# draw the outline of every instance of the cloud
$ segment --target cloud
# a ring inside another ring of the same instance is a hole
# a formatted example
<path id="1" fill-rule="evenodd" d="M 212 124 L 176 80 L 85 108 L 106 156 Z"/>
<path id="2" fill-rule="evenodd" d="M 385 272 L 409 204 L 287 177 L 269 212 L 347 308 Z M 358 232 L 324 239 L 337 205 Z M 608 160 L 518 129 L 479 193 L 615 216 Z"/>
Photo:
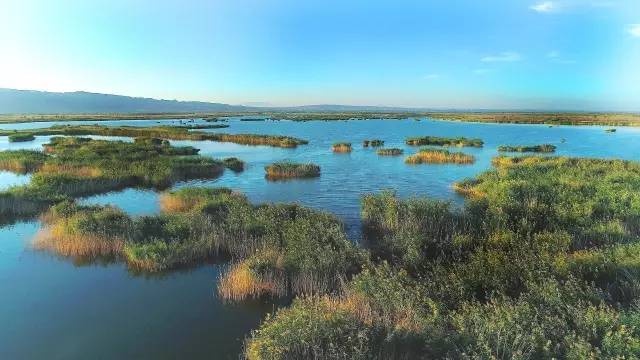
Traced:
<path id="1" fill-rule="evenodd" d="M 632 35 L 634 37 L 640 37 L 640 24 L 630 24 L 628 28 L 628 33 Z"/>
<path id="2" fill-rule="evenodd" d="M 531 10 L 542 13 L 548 13 L 553 11 L 556 10 L 556 5 L 551 1 L 544 1 L 531 6 L 530 7 Z"/>
<path id="3" fill-rule="evenodd" d="M 522 56 L 519 53 L 515 52 L 503 52 L 497 55 L 486 56 L 481 59 L 482 62 L 514 62 L 522 60 Z"/>

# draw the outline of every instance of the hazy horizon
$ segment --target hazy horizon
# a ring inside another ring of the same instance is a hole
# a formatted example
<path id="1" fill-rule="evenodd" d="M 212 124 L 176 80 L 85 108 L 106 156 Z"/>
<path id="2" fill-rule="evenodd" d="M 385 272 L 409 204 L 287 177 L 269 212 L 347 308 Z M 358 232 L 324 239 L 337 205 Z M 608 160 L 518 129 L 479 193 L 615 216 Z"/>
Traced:
<path id="1" fill-rule="evenodd" d="M 640 111 L 640 70 L 640 7 L 632 0 L 608 1 L 600 0 L 508 1 L 504 0 L 431 2 L 418 1 L 374 2 L 357 1 L 346 4 L 335 0 L 318 3 L 286 1 L 195 1 L 185 5 L 177 1 L 141 2 L 114 1 L 85 3 L 80 1 L 8 0 L 0 14 L 0 45 L 4 52 L 0 60 L 0 88 L 61 92 L 83 91 L 138 97 L 276 107 L 328 104 L 438 109 L 490 109 L 503 110 Z"/>

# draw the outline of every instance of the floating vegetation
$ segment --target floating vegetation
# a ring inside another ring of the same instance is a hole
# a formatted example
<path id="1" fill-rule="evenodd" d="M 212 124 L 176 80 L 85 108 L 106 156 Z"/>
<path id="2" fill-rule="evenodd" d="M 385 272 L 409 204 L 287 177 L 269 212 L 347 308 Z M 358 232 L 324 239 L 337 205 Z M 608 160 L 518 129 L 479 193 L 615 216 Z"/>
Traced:
<path id="1" fill-rule="evenodd" d="M 265 166 L 266 176 L 269 179 L 305 178 L 320 177 L 320 168 L 318 165 L 311 163 L 278 162 Z"/>
<path id="2" fill-rule="evenodd" d="M 403 150 L 398 148 L 383 148 L 377 150 L 376 153 L 381 156 L 398 156 L 403 154 Z"/>
<path id="3" fill-rule="evenodd" d="M 11 142 L 26 142 L 35 140 L 35 136 L 32 134 L 25 133 L 27 134 L 17 134 L 9 135 L 8 137 L 8 141 Z"/>
<path id="4" fill-rule="evenodd" d="M 64 137 L 53 137 L 49 143 L 44 145 L 44 153 L 33 151 L 10 151 L 0 152 L 0 168 L 20 173 L 34 173 L 27 185 L 14 187 L 0 193 L 0 215 L 25 216 L 35 215 L 51 204 L 72 198 L 102 193 L 136 186 L 163 189 L 178 181 L 201 178 L 214 178 L 220 176 L 224 168 L 219 161 L 197 155 L 198 149 L 190 147 L 171 147 L 167 142 L 152 138 L 139 138 L 133 143 L 118 141 L 93 140 L 88 138 Z"/>
<path id="5" fill-rule="evenodd" d="M 4 131 L 0 130 L 0 136 L 20 135 L 24 134 L 41 135 L 62 135 L 85 136 L 90 135 L 113 136 L 156 138 L 172 140 L 187 140 L 202 141 L 204 140 L 235 143 L 247 145 L 266 145 L 276 147 L 294 148 L 299 145 L 308 144 L 306 140 L 285 136 L 250 134 L 228 134 L 197 131 L 192 131 L 196 129 L 218 127 L 218 125 L 169 126 L 140 127 L 126 126 L 111 127 L 92 125 L 84 125 L 76 126 L 65 125 L 37 129 L 13 131 Z"/>
<path id="6" fill-rule="evenodd" d="M 405 163 L 410 164 L 442 164 L 446 163 L 463 164 L 471 164 L 475 162 L 475 157 L 461 152 L 451 152 L 447 150 L 429 149 L 422 149 L 415 154 L 409 156 L 405 159 Z"/>
<path id="7" fill-rule="evenodd" d="M 426 137 L 418 137 L 410 138 L 406 139 L 406 144 L 413 146 L 422 146 L 426 145 L 437 146 L 444 146 L 467 147 L 482 147 L 484 142 L 480 139 L 471 139 L 463 137 L 450 138 L 444 137 L 424 136 Z"/>
<path id="8" fill-rule="evenodd" d="M 332 150 L 333 152 L 342 153 L 347 153 L 352 151 L 352 148 L 351 143 L 346 143 L 342 142 L 340 143 L 334 143 L 332 146 Z"/>
<path id="9" fill-rule="evenodd" d="M 229 157 L 222 160 L 224 166 L 229 169 L 235 172 L 240 172 L 244 171 L 245 167 L 245 162 L 235 157 Z"/>
<path id="10" fill-rule="evenodd" d="M 529 152 L 548 153 L 552 153 L 556 151 L 556 146 L 549 144 L 540 144 L 542 145 L 519 146 L 515 146 L 503 145 L 498 147 L 498 151 L 503 152 Z"/>
<path id="11" fill-rule="evenodd" d="M 605 129 L 605 132 L 612 133 L 616 132 L 618 130 L 614 128 L 609 128 L 611 129 Z"/>
<path id="12" fill-rule="evenodd" d="M 364 140 L 363 143 L 363 147 L 370 147 L 368 146 L 375 147 L 379 147 L 384 145 L 384 141 L 383 140 L 375 139 L 373 140 Z"/>

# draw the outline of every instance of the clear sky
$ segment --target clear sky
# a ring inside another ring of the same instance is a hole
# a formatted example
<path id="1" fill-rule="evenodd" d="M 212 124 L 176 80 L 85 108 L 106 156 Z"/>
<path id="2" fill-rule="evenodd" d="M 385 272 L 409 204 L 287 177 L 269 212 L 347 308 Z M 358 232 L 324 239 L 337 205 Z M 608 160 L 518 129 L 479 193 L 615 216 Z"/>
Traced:
<path id="1" fill-rule="evenodd" d="M 296 0 L 162 1 L 111 0 L 107 1 L 0 0 L 0 87 L 57 91 L 79 90 L 170 99 L 210 101 L 254 105 L 346 104 L 449 108 L 605 110 L 640 111 L 640 0 L 424 0 L 418 1 L 332 0 L 312 1 Z"/>

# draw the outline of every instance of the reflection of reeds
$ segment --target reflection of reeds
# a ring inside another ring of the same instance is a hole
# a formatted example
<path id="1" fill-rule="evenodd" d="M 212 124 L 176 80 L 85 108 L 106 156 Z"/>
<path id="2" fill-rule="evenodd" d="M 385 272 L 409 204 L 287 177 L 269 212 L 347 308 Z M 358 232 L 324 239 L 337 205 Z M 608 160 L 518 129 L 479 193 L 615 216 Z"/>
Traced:
<path id="1" fill-rule="evenodd" d="M 377 154 L 381 156 L 396 156 L 401 155 L 403 154 L 403 150 L 398 148 L 387 148 L 383 149 L 380 149 L 376 151 Z"/>
<path id="2" fill-rule="evenodd" d="M 266 175 L 268 179 L 304 178 L 308 178 L 320 176 L 320 168 L 318 165 L 310 163 L 305 163 L 277 162 L 269 165 L 265 167 Z"/>
<path id="3" fill-rule="evenodd" d="M 406 158 L 405 161 L 408 164 L 419 164 L 430 163 L 441 164 L 445 163 L 464 164 L 471 164 L 475 162 L 475 158 L 471 155 L 460 152 L 450 152 L 446 150 L 440 150 L 422 149 L 417 153 Z"/>

